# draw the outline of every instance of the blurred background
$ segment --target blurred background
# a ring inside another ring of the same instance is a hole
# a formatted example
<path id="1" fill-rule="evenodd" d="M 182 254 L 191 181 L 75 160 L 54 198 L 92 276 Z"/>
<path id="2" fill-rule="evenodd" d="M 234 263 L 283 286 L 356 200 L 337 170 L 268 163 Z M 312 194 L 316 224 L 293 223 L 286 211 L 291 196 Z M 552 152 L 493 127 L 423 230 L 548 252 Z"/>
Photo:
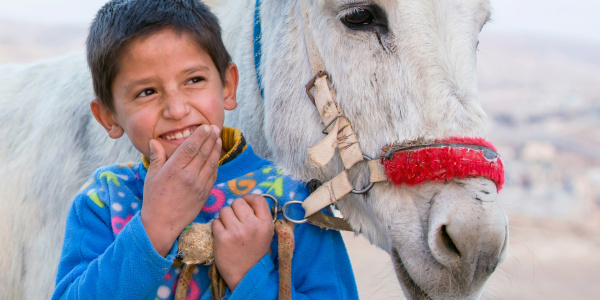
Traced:
<path id="1" fill-rule="evenodd" d="M 510 222 L 510 248 L 508 258 L 494 274 L 483 295 L 482 299 L 600 299 L 600 176 L 600 17 L 600 0 L 559 0 L 492 0 L 494 7 L 492 22 L 485 27 L 480 38 L 478 65 L 481 102 L 489 117 L 489 139 L 495 143 L 505 162 L 507 182 L 500 194 L 500 200 L 508 213 Z M 97 10 L 105 1 L 99 0 L 26 0 L 14 1 L 2 0 L 0 11 L 0 64 L 29 62 L 83 50 L 87 27 Z M 402 292 L 396 280 L 390 260 L 386 253 L 372 246 L 364 239 L 345 235 L 358 282 L 361 299 L 402 299 Z"/>

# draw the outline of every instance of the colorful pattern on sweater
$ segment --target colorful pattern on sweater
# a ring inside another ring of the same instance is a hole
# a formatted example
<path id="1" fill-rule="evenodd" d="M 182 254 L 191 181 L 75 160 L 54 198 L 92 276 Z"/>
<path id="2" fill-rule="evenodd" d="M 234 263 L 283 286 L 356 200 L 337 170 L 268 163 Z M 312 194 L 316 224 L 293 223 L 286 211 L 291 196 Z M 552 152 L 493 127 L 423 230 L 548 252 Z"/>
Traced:
<path id="1" fill-rule="evenodd" d="M 146 168 L 142 163 L 137 164 L 113 165 L 100 168 L 82 188 L 75 198 L 67 219 L 65 238 L 57 275 L 57 285 L 52 299 L 173 299 L 175 287 L 182 267 L 175 258 L 177 251 L 177 241 L 166 258 L 159 255 L 153 247 L 146 233 L 140 217 Z M 292 294 L 295 299 L 359 299 L 348 256 L 339 232 L 321 229 L 309 224 L 300 224 L 295 230 L 295 248 L 292 263 Z M 207 222 L 217 217 L 220 209 L 231 204 L 233 200 L 247 193 L 270 194 L 277 198 L 280 205 L 291 200 L 303 200 L 309 195 L 305 185 L 283 175 L 281 171 L 270 167 L 271 163 L 256 156 L 249 147 L 219 167 L 216 183 L 206 203 L 194 222 Z M 271 245 L 271 251 L 249 270 L 233 292 L 227 294 L 227 299 L 278 299 L 277 243 L 275 238 Z M 186 299 L 210 299 L 208 267 L 200 265 L 194 271 Z M 300 205 L 290 205 L 290 217 L 303 218 L 304 212 Z"/>
<path id="2" fill-rule="evenodd" d="M 177 241 L 166 258 L 159 255 L 148 238 L 140 216 L 148 161 L 144 156 L 142 163 L 106 166 L 97 170 L 76 196 L 67 219 L 65 238 L 57 275 L 57 283 L 53 299 L 173 299 L 175 289 L 182 267 L 177 258 Z M 255 155 L 238 129 L 225 127 L 222 131 L 223 148 L 228 150 L 227 154 L 221 159 L 216 182 L 205 204 L 194 222 L 207 222 L 217 217 L 220 209 L 231 204 L 233 200 L 249 193 L 274 195 L 281 206 L 289 200 L 303 200 L 309 195 L 305 185 L 282 174 L 281 170 L 272 168 L 271 163 Z M 348 256 L 339 232 L 321 229 L 309 224 L 300 224 L 295 229 L 295 248 L 292 263 L 292 294 L 294 299 L 359 299 Z M 278 299 L 277 243 L 275 238 L 271 245 L 271 251 L 249 270 L 233 292 L 228 292 L 226 299 Z M 208 271 L 208 266 L 199 265 L 195 268 L 186 299 L 210 299 Z M 305 215 L 301 205 L 289 205 L 287 215 L 299 220 Z"/>
<path id="3" fill-rule="evenodd" d="M 108 166 L 99 171 L 99 175 L 88 182 L 82 192 L 88 195 L 89 199 L 100 208 L 108 208 L 110 212 L 110 222 L 115 238 L 139 210 L 141 210 L 143 187 L 143 179 L 147 173 L 142 163 L 133 166 L 123 165 Z M 206 203 L 194 222 L 206 223 L 218 217 L 218 212 L 225 206 L 230 206 L 233 200 L 247 194 L 270 194 L 274 196 L 282 203 L 293 200 L 306 198 L 308 194 L 304 186 L 286 176 L 283 176 L 281 170 L 270 167 L 266 167 L 231 180 L 216 184 L 211 191 Z M 188 294 L 188 299 L 198 299 L 206 290 L 210 283 L 208 276 L 208 266 L 199 265 L 195 270 Z M 164 281 L 158 288 L 157 299 L 172 299 L 178 277 L 182 269 L 181 265 L 174 265 L 165 276 Z"/>

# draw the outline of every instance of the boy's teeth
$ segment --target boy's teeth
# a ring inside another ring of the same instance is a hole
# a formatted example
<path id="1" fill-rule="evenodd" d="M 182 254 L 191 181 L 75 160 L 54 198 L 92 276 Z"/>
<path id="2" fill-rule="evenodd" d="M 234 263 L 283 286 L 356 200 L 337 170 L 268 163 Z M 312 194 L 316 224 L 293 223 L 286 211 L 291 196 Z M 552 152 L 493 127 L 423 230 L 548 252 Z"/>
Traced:
<path id="1" fill-rule="evenodd" d="M 186 129 L 182 132 L 180 132 L 174 135 L 169 135 L 164 137 L 168 140 L 173 140 L 178 139 L 185 138 L 189 137 L 194 130 Z"/>

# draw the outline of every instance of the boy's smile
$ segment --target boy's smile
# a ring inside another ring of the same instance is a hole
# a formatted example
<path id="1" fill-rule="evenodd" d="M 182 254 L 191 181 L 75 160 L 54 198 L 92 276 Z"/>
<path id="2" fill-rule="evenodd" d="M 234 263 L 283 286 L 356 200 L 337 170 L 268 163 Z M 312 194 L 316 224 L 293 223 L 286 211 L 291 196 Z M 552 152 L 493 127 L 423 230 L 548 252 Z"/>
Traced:
<path id="1" fill-rule="evenodd" d="M 192 126 L 192 127 L 184 129 L 183 131 L 180 130 L 161 135 L 168 140 L 174 140 L 183 138 L 187 138 L 197 127 L 198 126 Z"/>
<path id="2" fill-rule="evenodd" d="M 224 109 L 230 110 L 236 108 L 237 68 L 232 64 L 227 68 L 224 85 L 211 57 L 185 32 L 180 34 L 171 29 L 165 29 L 144 37 L 136 38 L 123 48 L 118 58 L 118 71 L 114 79 L 112 87 L 114 103 L 114 112 L 110 112 L 96 100 L 92 104 L 92 110 L 112 138 L 117 138 L 126 133 L 135 147 L 147 157 L 150 153 L 148 142 L 152 139 L 158 140 L 165 150 L 168 159 L 180 144 L 196 129 L 202 125 L 215 125 L 222 129 L 224 118 Z"/>

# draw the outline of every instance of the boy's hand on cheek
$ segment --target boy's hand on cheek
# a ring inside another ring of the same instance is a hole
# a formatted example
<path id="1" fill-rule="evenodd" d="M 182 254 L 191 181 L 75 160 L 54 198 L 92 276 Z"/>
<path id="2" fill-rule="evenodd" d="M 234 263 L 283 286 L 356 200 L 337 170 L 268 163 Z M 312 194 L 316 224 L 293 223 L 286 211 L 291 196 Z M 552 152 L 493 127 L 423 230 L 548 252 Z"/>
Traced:
<path id="1" fill-rule="evenodd" d="M 267 254 L 274 234 L 273 219 L 266 199 L 258 195 L 246 195 L 241 198 L 234 200 L 231 207 L 224 207 L 219 214 L 220 218 L 214 220 L 212 226 L 215 239 L 214 250 L 215 262 L 220 274 L 232 291 L 249 270 Z"/>
<path id="2" fill-rule="evenodd" d="M 218 166 L 221 150 L 221 144 L 218 127 L 214 126 L 203 125 L 195 130 L 177 149 L 167 161 L 164 149 L 160 143 L 154 140 L 150 141 L 150 164 L 144 185 L 143 205 L 141 211 L 142 222 L 153 245 L 159 254 L 166 256 L 170 250 L 175 240 L 184 228 L 196 218 L 205 203 L 216 180 Z"/>

